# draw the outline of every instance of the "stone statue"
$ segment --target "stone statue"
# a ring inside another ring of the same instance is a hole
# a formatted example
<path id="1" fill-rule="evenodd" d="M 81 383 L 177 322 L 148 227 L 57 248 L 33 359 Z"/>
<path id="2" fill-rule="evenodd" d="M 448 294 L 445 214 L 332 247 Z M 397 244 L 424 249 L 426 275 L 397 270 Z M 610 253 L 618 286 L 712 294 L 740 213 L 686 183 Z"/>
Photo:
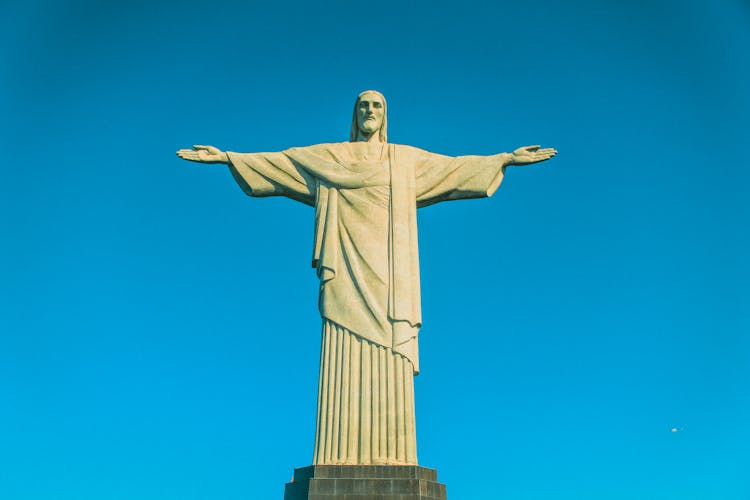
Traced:
<path id="1" fill-rule="evenodd" d="M 555 149 L 529 146 L 491 156 L 443 156 L 409 146 L 387 143 L 387 103 L 382 93 L 365 90 L 356 99 L 349 142 L 315 145 L 271 153 L 233 153 L 202 145 L 176 151 L 181 158 L 195 162 L 226 164 L 243 191 L 253 197 L 284 196 L 316 208 L 312 265 L 321 281 L 319 305 L 323 323 L 314 465 L 417 465 L 413 378 L 419 371 L 417 336 L 421 325 L 419 266 L 416 209 L 445 201 L 492 196 L 499 186 L 508 166 L 538 163 L 556 155 Z"/>

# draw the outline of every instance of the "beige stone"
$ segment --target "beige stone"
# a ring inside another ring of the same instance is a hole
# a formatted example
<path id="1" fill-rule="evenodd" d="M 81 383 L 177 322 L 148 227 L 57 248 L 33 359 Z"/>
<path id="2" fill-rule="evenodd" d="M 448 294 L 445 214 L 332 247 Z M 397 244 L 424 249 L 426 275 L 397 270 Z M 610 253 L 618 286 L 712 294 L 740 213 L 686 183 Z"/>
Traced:
<path id="1" fill-rule="evenodd" d="M 321 282 L 319 306 L 323 324 L 314 464 L 417 464 L 413 385 L 413 376 L 419 372 L 418 339 L 421 317 L 416 209 L 445 201 L 492 196 L 502 181 L 507 166 L 538 163 L 556 155 L 555 149 L 529 146 L 491 156 L 443 156 L 413 147 L 387 143 L 387 102 L 380 92 L 366 91 L 359 95 L 354 106 L 350 141 L 301 147 L 270 153 L 233 153 L 202 145 L 176 151 L 181 158 L 195 162 L 227 164 L 239 185 L 250 197 L 284 196 L 316 208 L 312 264 Z"/>

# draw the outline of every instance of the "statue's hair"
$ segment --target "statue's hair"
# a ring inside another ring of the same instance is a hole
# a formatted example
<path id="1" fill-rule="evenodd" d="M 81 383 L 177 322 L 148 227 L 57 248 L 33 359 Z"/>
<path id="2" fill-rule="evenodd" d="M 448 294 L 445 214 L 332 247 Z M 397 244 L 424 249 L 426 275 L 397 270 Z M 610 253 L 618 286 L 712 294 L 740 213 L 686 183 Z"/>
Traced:
<path id="1" fill-rule="evenodd" d="M 383 143 L 387 143 L 387 105 L 386 100 L 382 93 L 374 90 L 367 90 L 362 92 L 358 95 L 354 105 L 352 125 L 350 135 L 350 142 L 356 142 L 359 132 L 358 119 L 358 115 L 357 115 L 361 97 L 366 94 L 371 93 L 381 97 L 383 104 L 383 118 L 381 127 L 379 131 L 379 138 Z"/>

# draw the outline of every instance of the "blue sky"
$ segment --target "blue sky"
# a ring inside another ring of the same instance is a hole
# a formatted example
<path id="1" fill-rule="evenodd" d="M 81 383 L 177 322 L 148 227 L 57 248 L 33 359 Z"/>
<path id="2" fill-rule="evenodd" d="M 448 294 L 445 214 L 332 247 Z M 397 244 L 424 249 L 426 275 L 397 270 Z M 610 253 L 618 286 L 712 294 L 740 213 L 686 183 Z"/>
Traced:
<path id="1" fill-rule="evenodd" d="M 745 1 L 531 2 L 383 2 L 370 6 L 346 2 L 117 3 L 31 1 L 8 6 L 0 25 L 0 235 L 0 489 L 6 499 L 200 499 L 280 498 L 294 468 L 311 462 L 320 332 L 316 280 L 310 266 L 312 210 L 286 199 L 251 199 L 243 195 L 224 167 L 191 165 L 173 156 L 176 149 L 198 143 L 239 151 L 266 151 L 347 139 L 354 96 L 366 88 L 379 89 L 389 98 L 389 140 L 451 155 L 496 153 L 529 144 L 553 145 L 561 154 L 543 166 L 511 169 L 495 198 L 431 206 L 419 212 L 424 324 L 421 335 L 422 374 L 416 380 L 418 452 L 421 465 L 437 468 L 451 498 L 741 500 L 750 497 L 750 262 L 748 149 L 750 145 L 750 7 Z"/>

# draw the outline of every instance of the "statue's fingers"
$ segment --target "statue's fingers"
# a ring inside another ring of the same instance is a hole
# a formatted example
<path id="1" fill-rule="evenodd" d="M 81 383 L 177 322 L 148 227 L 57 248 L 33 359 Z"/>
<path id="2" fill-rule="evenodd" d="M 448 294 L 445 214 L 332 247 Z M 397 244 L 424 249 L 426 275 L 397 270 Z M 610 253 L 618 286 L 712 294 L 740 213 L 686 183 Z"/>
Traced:
<path id="1" fill-rule="evenodd" d="M 208 150 L 210 146 L 202 145 L 193 145 L 193 149 L 198 150 Z"/>
<path id="2" fill-rule="evenodd" d="M 525 149 L 531 152 L 535 152 L 542 146 L 538 145 L 534 145 L 530 146 L 526 146 L 524 149 Z"/>
<path id="3" fill-rule="evenodd" d="M 553 157 L 554 156 L 556 156 L 552 153 L 547 154 L 543 155 L 545 159 L 549 159 Z"/>

